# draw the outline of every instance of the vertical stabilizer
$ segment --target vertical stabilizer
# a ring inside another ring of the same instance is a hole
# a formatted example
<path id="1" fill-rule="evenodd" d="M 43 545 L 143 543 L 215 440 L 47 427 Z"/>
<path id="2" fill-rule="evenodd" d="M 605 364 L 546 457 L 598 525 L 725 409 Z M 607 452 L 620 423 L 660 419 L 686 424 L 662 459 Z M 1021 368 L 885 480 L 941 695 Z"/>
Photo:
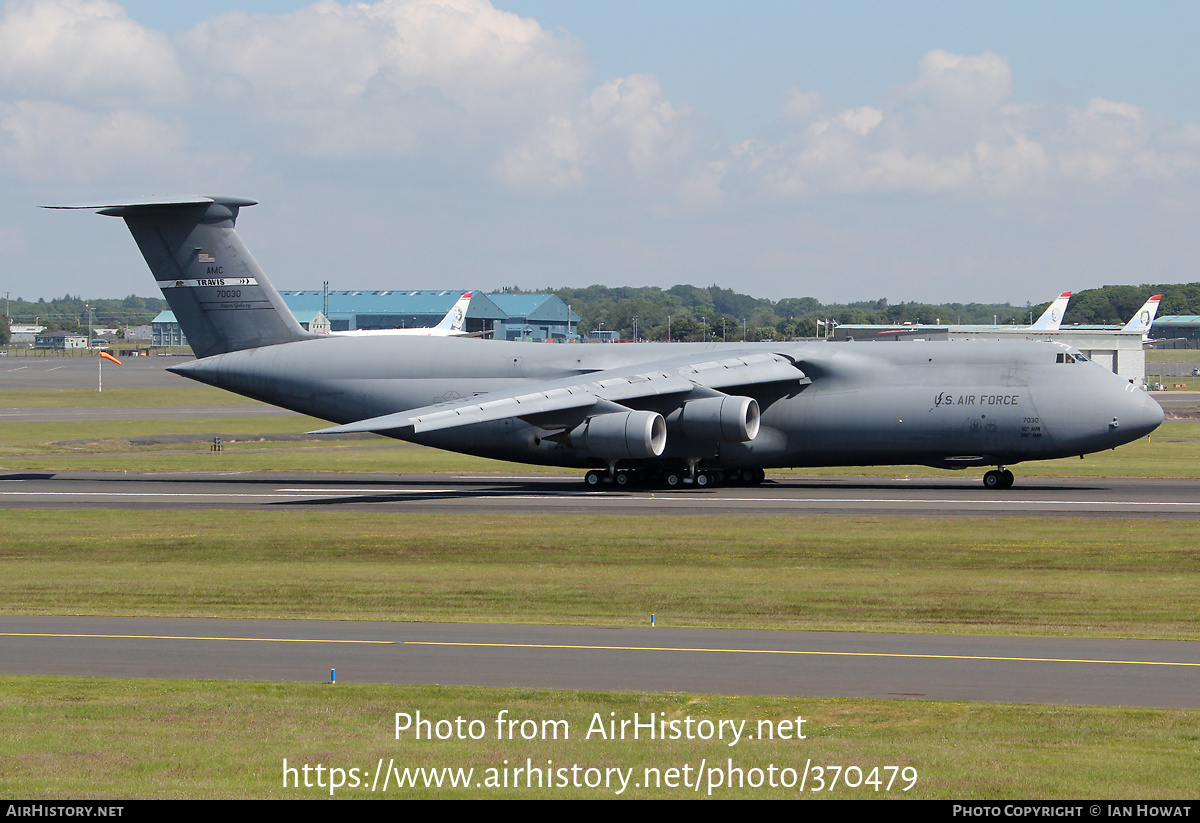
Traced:
<path id="1" fill-rule="evenodd" d="M 57 206 L 51 208 L 97 209 L 101 214 L 123 217 L 197 357 L 306 339 L 316 336 L 304 331 L 244 245 L 234 228 L 239 209 L 257 201 L 231 197 L 193 197 L 168 199 L 151 199 L 114 204 Z"/>
<path id="2" fill-rule="evenodd" d="M 1028 329 L 1037 331 L 1054 331 L 1059 329 L 1072 292 L 1064 292 L 1054 300 L 1040 317 Z"/>
<path id="3" fill-rule="evenodd" d="M 462 333 L 465 323 L 465 317 L 474 292 L 467 292 L 462 295 L 450 310 L 436 326 L 437 330 L 449 333 Z"/>
<path id="4" fill-rule="evenodd" d="M 1122 332 L 1139 332 L 1143 335 L 1143 339 L 1147 338 L 1158 308 L 1162 295 L 1153 295 L 1130 320 L 1123 328 Z"/>

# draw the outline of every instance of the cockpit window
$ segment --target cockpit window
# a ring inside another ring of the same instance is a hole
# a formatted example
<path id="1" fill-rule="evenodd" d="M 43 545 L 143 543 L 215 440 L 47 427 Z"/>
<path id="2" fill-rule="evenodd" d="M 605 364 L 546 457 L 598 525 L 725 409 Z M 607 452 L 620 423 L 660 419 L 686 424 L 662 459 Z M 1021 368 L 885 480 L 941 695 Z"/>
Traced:
<path id="1" fill-rule="evenodd" d="M 1083 362 L 1081 363 L 1091 362 L 1087 356 L 1081 353 L 1060 352 L 1056 356 L 1056 362 L 1062 364 L 1073 364 L 1077 362 Z"/>

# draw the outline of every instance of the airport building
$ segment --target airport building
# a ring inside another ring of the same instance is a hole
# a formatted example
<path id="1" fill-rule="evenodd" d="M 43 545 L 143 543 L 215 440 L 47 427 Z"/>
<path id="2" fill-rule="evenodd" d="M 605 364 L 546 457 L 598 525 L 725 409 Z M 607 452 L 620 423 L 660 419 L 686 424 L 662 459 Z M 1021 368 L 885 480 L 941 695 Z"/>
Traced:
<path id="1" fill-rule="evenodd" d="M 321 311 L 313 311 L 297 310 L 292 313 L 302 328 L 308 331 L 319 334 L 328 334 L 331 330 L 331 326 L 330 322 Z"/>
<path id="2" fill-rule="evenodd" d="M 180 347 L 188 345 L 186 338 L 172 311 L 162 311 L 152 320 L 151 327 L 152 331 L 151 338 L 153 347 Z"/>
<path id="3" fill-rule="evenodd" d="M 431 327 L 437 324 L 466 290 L 341 290 L 325 292 L 321 290 L 280 290 L 280 295 L 293 313 L 321 311 L 328 317 L 331 331 L 369 330 Z M 493 324 L 504 320 L 504 313 L 485 295 L 476 291 L 467 310 L 465 330 L 469 333 L 490 331 Z"/>
<path id="4" fill-rule="evenodd" d="M 421 328 L 435 327 L 468 289 L 449 290 L 348 290 L 328 292 L 328 318 L 331 331 Z M 486 294 L 475 290 L 466 313 L 464 331 L 469 334 L 490 333 L 494 339 L 545 341 L 567 339 L 577 333 L 578 318 L 557 296 L 550 294 Z M 303 311 L 324 310 L 327 294 L 320 290 L 288 291 L 280 291 L 281 297 L 297 317 Z"/>
<path id="5" fill-rule="evenodd" d="M 1091 359 L 1139 386 L 1145 381 L 1145 358 L 1142 333 L 1138 331 L 1126 331 L 1114 326 L 1064 326 L 1054 331 L 1038 331 L 1025 326 L 975 325 L 934 325 L 914 324 L 892 325 L 846 325 L 836 327 L 834 339 L 891 342 L 939 340 L 965 342 L 975 340 L 1034 340 L 1060 343 L 1076 348 Z"/>
<path id="6" fill-rule="evenodd" d="M 58 331 L 37 333 L 34 344 L 37 349 L 85 349 L 88 345 L 88 339 L 87 335 Z"/>
<path id="7" fill-rule="evenodd" d="M 10 324 L 10 339 L 12 344 L 26 344 L 33 345 L 38 334 L 44 331 L 46 327 L 39 325 L 17 324 Z"/>
<path id="8" fill-rule="evenodd" d="M 502 326 L 495 327 L 494 339 L 543 341 L 577 339 L 579 319 L 560 298 L 551 294 L 515 294 L 503 293 L 489 296 L 491 300 L 505 315 Z"/>
<path id="9" fill-rule="evenodd" d="M 1162 341 L 1156 344 L 1156 348 L 1181 348 L 1200 349 L 1200 316 L 1194 315 L 1177 315 L 1173 316 L 1163 316 L 1155 319 L 1150 334 L 1150 339 Z"/>
<path id="10" fill-rule="evenodd" d="M 327 295 L 323 290 L 279 291 L 301 326 L 317 333 L 345 331 L 408 328 L 429 328 L 437 325 L 466 290 L 349 290 L 328 292 L 328 315 L 324 311 Z M 558 296 L 550 294 L 503 294 L 489 295 L 475 291 L 467 310 L 464 330 L 468 333 L 490 333 L 499 340 L 560 341 L 578 338 L 578 318 Z M 187 346 L 187 341 L 172 311 L 162 311 L 152 322 L 154 346 Z"/>

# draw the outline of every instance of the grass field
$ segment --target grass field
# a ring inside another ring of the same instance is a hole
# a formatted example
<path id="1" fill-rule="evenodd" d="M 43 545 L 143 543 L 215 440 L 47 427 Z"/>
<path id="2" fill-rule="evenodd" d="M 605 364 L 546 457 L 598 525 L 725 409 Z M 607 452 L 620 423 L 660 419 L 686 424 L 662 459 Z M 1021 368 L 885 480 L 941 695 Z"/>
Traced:
<path id="1" fill-rule="evenodd" d="M 171 388 L 111 387 L 102 392 L 91 389 L 25 389 L 5 392 L 0 400 L 0 407 L 18 409 L 36 409 L 192 406 L 264 406 L 260 402 L 209 386 L 183 385 Z"/>
<path id="2" fill-rule="evenodd" d="M 451 529 L 448 515 L 299 512 L 117 512 L 85 511 L 4 511 L 0 613 L 136 615 L 643 625 L 654 612 L 660 625 L 851 631 L 988 633 L 1200 639 L 1200 552 L 1188 521 L 1035 519 L 775 518 L 477 515 Z"/>
<path id="3" fill-rule="evenodd" d="M 655 612 L 661 625 L 1200 639 L 1200 556 L 1191 522 L 1153 520 L 844 518 L 594 517 L 478 516 L 466 523 L 441 515 L 311 513 L 40 511 L 0 510 L 0 613 L 324 618 L 638 625 Z M 403 767 L 502 768 L 526 764 L 643 770 L 729 763 L 744 770 L 812 765 L 915 768 L 919 779 L 905 798 L 1195 798 L 1200 711 L 657 694 L 590 693 L 466 688 L 7 677 L 0 680 L 0 798 L 321 797 L 328 788 L 283 788 L 282 762 L 373 771 L 379 759 Z M 0 467 L 10 469 L 437 471 L 532 470 L 381 440 L 258 440 L 307 430 L 317 421 L 249 417 L 80 423 L 8 423 L 0 431 Z M 805 741 L 721 743 L 574 740 L 521 743 L 395 740 L 393 714 L 418 709 L 430 717 L 493 719 L 502 708 L 522 717 L 568 720 L 572 729 L 585 730 L 593 714 L 666 712 L 669 718 L 807 719 Z M 1169 423 L 1152 437 L 1085 460 L 1021 464 L 1017 476 L 1198 476 L 1200 423 Z M 0 405 L 10 407 L 206 405 L 243 402 L 225 393 L 191 386 L 92 393 L 8 392 Z M 389 791 L 388 796 L 603 797 L 614 793 L 601 788 L 509 789 Z M 718 797 L 797 797 L 797 788 L 716 790 Z M 629 789 L 622 797 L 698 796 L 692 788 Z M 842 787 L 812 797 L 876 797 L 874 789 Z M 913 467 L 882 467 L 868 472 L 894 475 L 945 474 Z M 215 432 L 231 438 L 224 453 L 210 455 L 205 437 Z M 371 796 L 349 787 L 336 796 Z"/>
<path id="4" fill-rule="evenodd" d="M 886 701 L 466 688 L 11 677 L 0 681 L 0 796 L 25 799 L 131 797 L 210 798 L 430 798 L 706 797 L 710 794 L 718 798 L 1137 798 L 1195 798 L 1200 758 L 1200 715 L 1184 711 L 1048 706 L 1033 707 L 894 700 Z M 742 721 L 752 735 L 761 722 L 804 721 L 798 728 L 804 739 L 678 740 L 605 740 L 587 733 L 595 717 L 631 719 L 635 713 L 670 721 Z M 400 769 L 474 769 L 469 788 L 396 788 L 369 790 L 378 763 Z M 480 740 L 418 740 L 407 730 L 397 740 L 395 714 L 419 711 L 424 719 L 479 720 Z M 557 740 L 497 740 L 495 719 L 502 709 L 512 718 L 567 722 Z M 527 766 L 558 769 L 551 787 L 513 787 Z M 811 767 L 803 793 L 797 784 L 808 763 L 824 768 L 822 791 Z M 344 787 L 330 792 L 329 768 L 343 769 Z M 728 776 L 732 769 L 740 769 L 742 785 L 730 788 Z M 283 762 L 298 770 L 285 789 Z M 321 787 L 314 767 L 326 769 Z M 310 765 L 308 788 L 302 766 Z M 677 768 L 673 789 L 666 783 Z M 878 786 L 868 783 L 874 768 Z"/>
<path id="5" fill-rule="evenodd" d="M 1200 350 L 1194 349 L 1150 349 L 1145 351 L 1145 358 L 1148 365 L 1148 369 L 1152 369 L 1151 364 L 1158 362 L 1171 362 L 1200 363 Z"/>

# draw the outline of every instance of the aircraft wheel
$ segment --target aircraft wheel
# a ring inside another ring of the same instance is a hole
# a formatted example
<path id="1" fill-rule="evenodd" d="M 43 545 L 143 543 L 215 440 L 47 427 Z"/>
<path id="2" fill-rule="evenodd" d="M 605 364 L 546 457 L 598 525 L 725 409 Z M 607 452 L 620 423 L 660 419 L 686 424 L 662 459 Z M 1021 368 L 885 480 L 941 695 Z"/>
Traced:
<path id="1" fill-rule="evenodd" d="M 600 486 L 603 480 L 603 472 L 596 470 L 591 470 L 586 473 L 584 479 L 585 485 L 590 488 L 595 488 Z"/>
<path id="2" fill-rule="evenodd" d="M 992 470 L 985 473 L 982 481 L 986 489 L 1001 489 L 1006 487 L 1005 484 L 1004 472 L 997 470 Z"/>
<path id="3" fill-rule="evenodd" d="M 694 484 L 696 488 L 705 488 L 711 485 L 713 481 L 712 476 L 707 472 L 696 472 L 694 479 Z"/>
<path id="4" fill-rule="evenodd" d="M 614 480 L 617 487 L 626 487 L 630 481 L 630 474 L 626 471 L 621 471 L 616 474 Z"/>
<path id="5" fill-rule="evenodd" d="M 742 482 L 750 486 L 756 486 L 761 484 L 765 479 L 765 471 L 760 468 L 755 468 L 751 469 L 747 469 L 742 472 Z"/>
<path id="6" fill-rule="evenodd" d="M 677 471 L 668 471 L 663 478 L 663 483 L 667 489 L 674 489 L 678 488 L 682 485 L 683 479 L 682 474 Z"/>
<path id="7" fill-rule="evenodd" d="M 1004 481 L 1003 488 L 1011 488 L 1015 481 L 1015 475 L 1009 470 L 1006 469 L 1001 472 L 1004 476 Z"/>

